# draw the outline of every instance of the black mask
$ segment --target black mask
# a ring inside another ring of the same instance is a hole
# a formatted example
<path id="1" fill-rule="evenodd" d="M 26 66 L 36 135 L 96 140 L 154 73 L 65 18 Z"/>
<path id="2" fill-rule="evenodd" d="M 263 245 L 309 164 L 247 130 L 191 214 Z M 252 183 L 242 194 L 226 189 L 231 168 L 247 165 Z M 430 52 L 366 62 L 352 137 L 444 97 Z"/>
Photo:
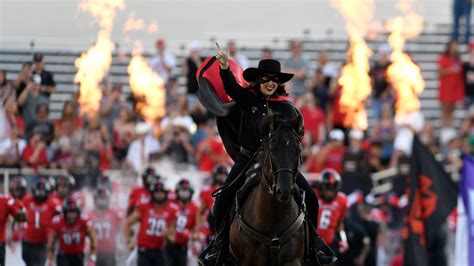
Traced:
<path id="1" fill-rule="evenodd" d="M 257 77 L 257 82 L 260 84 L 264 84 L 270 81 L 272 81 L 278 84 L 279 84 L 279 77 L 277 76 L 263 75 L 265 76 L 261 76 Z"/>

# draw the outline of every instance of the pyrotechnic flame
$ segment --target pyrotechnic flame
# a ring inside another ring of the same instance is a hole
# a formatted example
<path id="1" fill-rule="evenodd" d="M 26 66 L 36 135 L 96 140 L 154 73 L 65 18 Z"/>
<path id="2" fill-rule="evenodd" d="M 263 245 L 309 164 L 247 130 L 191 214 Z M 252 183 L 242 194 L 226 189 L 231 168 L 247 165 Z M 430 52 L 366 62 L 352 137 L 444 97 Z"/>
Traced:
<path id="1" fill-rule="evenodd" d="M 125 9 L 125 4 L 124 0 L 82 0 L 79 4 L 78 9 L 84 12 L 88 12 L 92 15 L 95 20 L 99 22 L 101 29 L 111 30 L 113 28 L 113 24 L 116 14 L 117 9 Z"/>
<path id="2" fill-rule="evenodd" d="M 87 113 L 90 116 L 96 115 L 100 105 L 101 93 L 100 83 L 104 80 L 112 62 L 112 52 L 114 48 L 114 44 L 111 40 L 111 34 L 117 9 L 122 9 L 126 6 L 123 0 L 82 0 L 78 8 L 82 11 L 89 12 L 99 24 L 100 28 L 96 42 L 90 47 L 88 51 L 83 53 L 79 58 L 75 60 L 75 65 L 78 71 L 73 81 L 80 85 L 78 103 L 79 101 L 81 114 Z"/>
<path id="3" fill-rule="evenodd" d="M 148 26 L 144 19 L 138 18 L 135 17 L 135 13 L 133 12 L 129 14 L 128 18 L 123 27 L 123 30 L 126 34 L 126 32 L 137 31 L 145 30 L 151 33 L 154 33 L 158 31 L 158 24 L 156 21 L 152 21 Z"/>
<path id="4" fill-rule="evenodd" d="M 154 21 L 148 25 L 148 31 L 149 33 L 153 33 L 158 32 L 158 23 L 155 21 Z"/>
<path id="5" fill-rule="evenodd" d="M 130 13 L 123 27 L 123 31 L 125 32 L 142 30 L 146 28 L 147 27 L 145 22 L 144 20 L 139 18 L 135 18 L 135 13 L 133 12 L 131 13 Z"/>
<path id="6" fill-rule="evenodd" d="M 372 53 L 363 38 L 367 34 L 369 26 L 373 17 L 373 0 L 332 0 L 332 4 L 339 12 L 344 17 L 346 25 L 346 30 L 349 36 L 350 44 L 346 65 L 342 68 L 340 77 L 338 82 L 342 89 L 339 103 L 341 108 L 341 112 L 345 114 L 344 123 L 345 126 L 355 128 L 362 130 L 366 130 L 368 125 L 364 103 L 371 92 L 371 82 L 369 74 L 370 67 L 369 64 L 369 59 Z"/>
<path id="7" fill-rule="evenodd" d="M 418 36 L 421 32 L 423 28 L 423 18 L 411 10 L 411 0 L 401 0 L 398 5 L 399 9 L 404 13 L 404 17 L 397 17 L 391 20 L 387 24 L 387 30 L 391 33 L 388 40 L 389 45 L 392 47 L 391 60 L 391 64 L 386 72 L 390 83 L 397 94 L 396 111 L 396 116 L 413 112 L 418 112 L 420 109 L 420 103 L 418 96 L 424 89 L 424 81 L 420 69 L 403 50 L 406 40 Z"/>
<path id="8" fill-rule="evenodd" d="M 138 42 L 136 42 L 133 52 L 133 56 L 128 67 L 129 81 L 134 96 L 139 99 L 136 105 L 136 111 L 140 113 L 147 122 L 151 124 L 158 118 L 165 116 L 165 90 L 164 83 L 161 77 L 149 67 L 147 60 L 142 55 L 142 45 Z"/>

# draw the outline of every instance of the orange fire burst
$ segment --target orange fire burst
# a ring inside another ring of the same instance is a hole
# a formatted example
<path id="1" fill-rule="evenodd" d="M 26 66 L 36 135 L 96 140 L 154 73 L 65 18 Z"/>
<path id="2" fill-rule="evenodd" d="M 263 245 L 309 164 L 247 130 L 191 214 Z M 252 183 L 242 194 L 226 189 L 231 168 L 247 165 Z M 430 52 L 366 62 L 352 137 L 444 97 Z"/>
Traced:
<path id="1" fill-rule="evenodd" d="M 144 20 L 139 18 L 135 18 L 135 13 L 133 12 L 131 13 L 130 13 L 123 27 L 123 31 L 125 32 L 142 30 L 146 28 L 146 24 Z"/>
<path id="2" fill-rule="evenodd" d="M 123 9 L 125 5 L 123 0 L 83 0 L 79 5 L 79 10 L 88 12 L 99 22 L 100 28 L 96 42 L 90 47 L 88 51 L 83 53 L 79 58 L 75 60 L 75 65 L 78 71 L 73 82 L 80 84 L 79 97 L 78 101 L 80 105 L 81 114 L 87 114 L 94 117 L 99 109 L 102 94 L 100 84 L 104 79 L 112 62 L 112 52 L 114 48 L 114 44 L 111 40 L 111 34 L 117 9 Z"/>
<path id="3" fill-rule="evenodd" d="M 158 31 L 158 23 L 155 21 L 153 21 L 147 25 L 147 24 L 144 19 L 138 18 L 135 17 L 135 13 L 133 12 L 131 13 L 130 13 L 123 27 L 123 32 L 139 31 L 144 30 L 148 31 L 150 33 L 154 33 Z"/>
<path id="4" fill-rule="evenodd" d="M 341 108 L 341 112 L 345 114 L 344 126 L 365 130 L 368 128 L 367 116 L 364 105 L 365 101 L 371 92 L 371 82 L 369 74 L 370 67 L 369 64 L 369 59 L 372 53 L 363 38 L 367 34 L 369 26 L 373 16 L 373 9 L 374 5 L 372 0 L 332 0 L 332 4 L 344 18 L 346 23 L 346 30 L 350 39 L 350 46 L 346 65 L 342 68 L 340 77 L 337 83 L 342 87 L 341 96 L 339 102 Z"/>
<path id="5" fill-rule="evenodd" d="M 132 58 L 128 67 L 129 81 L 134 97 L 139 99 L 136 106 L 137 112 L 139 112 L 148 123 L 153 123 L 158 118 L 165 116 L 165 90 L 164 83 L 161 77 L 149 67 L 147 60 L 142 55 L 142 45 L 138 42 L 136 42 Z"/>
<path id="6" fill-rule="evenodd" d="M 404 15 L 403 17 L 397 17 L 389 21 L 386 26 L 390 34 L 388 42 L 392 48 L 391 61 L 392 62 L 387 71 L 387 75 L 391 84 L 397 95 L 396 112 L 396 116 L 420 111 L 420 103 L 418 96 L 424 89 L 425 84 L 420 69 L 403 50 L 406 40 L 418 36 L 421 32 L 423 28 L 423 18 L 411 10 L 411 0 L 401 0 L 398 6 Z"/>

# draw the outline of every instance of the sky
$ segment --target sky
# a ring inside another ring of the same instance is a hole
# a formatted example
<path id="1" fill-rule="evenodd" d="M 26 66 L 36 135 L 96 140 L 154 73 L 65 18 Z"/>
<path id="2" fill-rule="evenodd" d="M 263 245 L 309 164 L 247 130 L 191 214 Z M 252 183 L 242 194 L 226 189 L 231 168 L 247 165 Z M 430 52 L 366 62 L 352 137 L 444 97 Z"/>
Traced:
<path id="1" fill-rule="evenodd" d="M 207 41 L 213 36 L 218 39 L 238 39 L 241 43 L 250 42 L 261 44 L 271 43 L 275 38 L 301 37 L 308 28 L 312 37 L 325 36 L 329 29 L 337 34 L 344 34 L 344 24 L 342 18 L 332 8 L 329 0 L 176 0 L 125 0 L 126 9 L 117 12 L 112 36 L 115 42 L 124 47 L 132 47 L 135 40 L 141 40 L 146 49 L 152 49 L 155 38 L 162 37 L 168 40 L 170 49 L 174 50 L 191 40 Z M 28 48 L 31 40 L 35 40 L 36 47 L 57 49 L 65 48 L 80 50 L 87 48 L 96 38 L 98 27 L 87 13 L 77 11 L 78 0 L 0 0 L 0 48 Z M 450 23 L 450 0 L 418 0 L 414 3 L 418 11 L 425 16 L 427 23 L 432 26 L 442 23 Z M 124 23 L 133 12 L 136 18 L 142 18 L 147 23 L 158 22 L 158 32 L 152 33 L 145 31 L 123 33 Z M 396 0 L 374 0 L 376 7 L 376 19 L 380 21 L 399 14 L 395 8 Z"/>

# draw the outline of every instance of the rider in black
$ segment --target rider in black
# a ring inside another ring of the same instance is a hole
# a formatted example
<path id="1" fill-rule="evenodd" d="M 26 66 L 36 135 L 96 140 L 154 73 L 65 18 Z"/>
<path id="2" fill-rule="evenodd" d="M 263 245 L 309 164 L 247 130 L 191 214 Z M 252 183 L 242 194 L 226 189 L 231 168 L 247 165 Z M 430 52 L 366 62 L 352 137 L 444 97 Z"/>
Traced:
<path id="1" fill-rule="evenodd" d="M 226 218 L 236 193 L 245 182 L 245 178 L 236 178 L 250 165 L 251 157 L 258 149 L 263 141 L 260 127 L 263 119 L 268 115 L 269 111 L 285 115 L 298 116 L 302 119 L 300 113 L 292 103 L 284 98 L 287 94 L 283 84 L 292 78 L 293 74 L 284 73 L 280 72 L 280 65 L 278 61 L 269 59 L 260 61 L 258 68 L 249 68 L 244 71 L 243 78 L 252 84 L 247 88 L 242 88 L 236 81 L 229 67 L 228 57 L 220 48 L 216 57 L 220 64 L 220 76 L 223 82 L 225 91 L 241 109 L 240 129 L 238 135 L 238 141 L 241 145 L 240 152 L 220 194 L 216 198 L 214 207 L 215 225 L 218 233 L 214 242 L 200 255 L 200 262 L 205 265 L 215 265 L 222 255 L 227 253 L 228 241 L 229 223 Z M 304 190 L 306 195 L 305 200 L 310 221 L 313 225 L 317 225 L 318 215 L 318 201 L 310 185 L 301 173 L 297 172 L 296 184 Z M 333 254 L 320 237 L 314 232 L 310 238 L 312 243 L 310 256 L 326 264 L 333 259 Z"/>

